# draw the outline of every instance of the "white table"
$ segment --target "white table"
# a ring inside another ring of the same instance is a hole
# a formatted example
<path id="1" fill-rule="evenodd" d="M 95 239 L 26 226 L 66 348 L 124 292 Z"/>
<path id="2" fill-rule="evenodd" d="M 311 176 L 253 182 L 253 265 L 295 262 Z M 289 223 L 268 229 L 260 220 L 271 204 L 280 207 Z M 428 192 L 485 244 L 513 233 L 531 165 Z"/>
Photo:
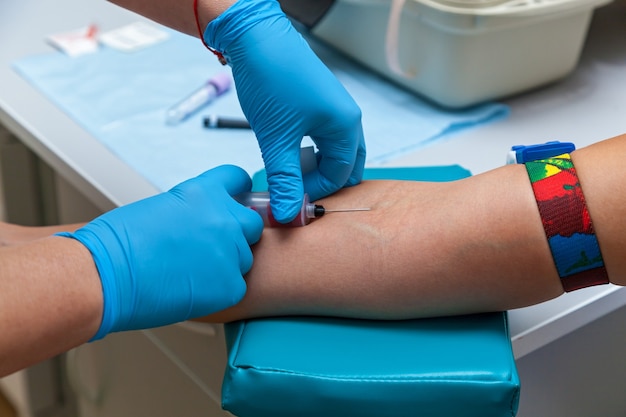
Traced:
<path id="1" fill-rule="evenodd" d="M 83 26 L 94 20 L 105 30 L 139 20 L 138 16 L 101 0 L 22 0 L 0 2 L 0 122 L 100 209 L 106 210 L 153 194 L 158 190 L 67 116 L 10 68 L 10 63 L 22 56 L 46 51 L 51 48 L 42 41 L 45 35 Z M 506 120 L 460 133 L 452 138 L 394 160 L 388 166 L 460 164 L 477 174 L 502 165 L 506 151 L 513 145 L 551 140 L 574 141 L 579 147 L 623 133 L 626 128 L 626 23 L 623 19 L 625 4 L 619 1 L 597 11 L 579 68 L 565 80 L 536 91 L 505 100 L 513 112 Z M 626 289 L 610 286 L 602 286 L 572 293 L 543 304 L 510 312 L 511 334 L 514 353 L 520 364 L 528 363 L 539 384 L 541 366 L 533 363 L 532 355 L 590 325 L 601 322 L 606 315 L 626 310 Z M 615 329 L 605 329 L 597 336 L 606 338 L 607 346 L 613 337 L 624 339 L 626 325 Z M 525 412 L 523 393 L 521 413 Z"/>

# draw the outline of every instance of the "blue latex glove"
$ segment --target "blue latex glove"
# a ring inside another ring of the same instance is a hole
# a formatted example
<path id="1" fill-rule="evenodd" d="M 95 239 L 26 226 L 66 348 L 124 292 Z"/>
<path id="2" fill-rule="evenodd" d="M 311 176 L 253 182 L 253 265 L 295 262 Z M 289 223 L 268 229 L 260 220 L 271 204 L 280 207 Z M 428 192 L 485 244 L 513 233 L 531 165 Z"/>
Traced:
<path id="1" fill-rule="evenodd" d="M 167 192 L 114 210 L 99 217 L 74 233 L 63 233 L 58 235 L 75 238 L 87 247 L 93 256 L 102 284 L 104 304 L 103 316 L 100 328 L 92 340 L 100 339 L 110 332 L 156 327 L 206 315 L 234 305 L 244 296 L 246 285 L 242 276 L 251 268 L 253 259 L 250 245 L 259 241 L 263 227 L 262 219 L 257 213 L 237 203 L 231 196 L 246 191 L 251 191 L 251 178 L 240 168 L 233 166 L 220 166 L 195 178 L 182 183 Z"/>
<path id="2" fill-rule="evenodd" d="M 265 164 L 273 214 L 279 222 L 288 222 L 296 216 L 302 204 L 304 191 L 308 193 L 312 201 L 328 195 L 343 187 L 357 184 L 361 181 L 365 160 L 365 147 L 359 107 L 338 80 L 320 60 L 284 14 L 276 0 L 240 0 L 207 25 L 204 35 L 204 41 L 223 54 L 232 68 L 240 104 L 257 137 Z M 300 165 L 300 150 L 302 138 L 309 135 L 318 147 L 318 169 L 306 175 L 303 182 Z"/>

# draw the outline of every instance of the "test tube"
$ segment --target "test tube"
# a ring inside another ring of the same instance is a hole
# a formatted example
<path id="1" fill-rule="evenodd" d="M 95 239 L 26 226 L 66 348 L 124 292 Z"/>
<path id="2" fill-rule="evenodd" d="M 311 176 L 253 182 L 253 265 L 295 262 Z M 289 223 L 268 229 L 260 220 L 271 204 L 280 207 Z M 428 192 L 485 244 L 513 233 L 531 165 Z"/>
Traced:
<path id="1" fill-rule="evenodd" d="M 209 80 L 198 89 L 166 111 L 166 123 L 172 125 L 180 123 L 201 108 L 209 103 L 229 89 L 231 84 L 231 79 L 229 75 L 225 73 L 220 73 Z"/>
<path id="2" fill-rule="evenodd" d="M 310 203 L 308 195 L 304 193 L 304 198 L 301 210 L 296 218 L 290 222 L 284 224 L 275 220 L 271 209 L 269 192 L 245 192 L 234 196 L 234 199 L 243 205 L 254 210 L 261 215 L 265 226 L 270 227 L 297 227 L 304 226 L 310 223 L 313 218 L 319 217 L 324 214 L 324 207 Z"/>

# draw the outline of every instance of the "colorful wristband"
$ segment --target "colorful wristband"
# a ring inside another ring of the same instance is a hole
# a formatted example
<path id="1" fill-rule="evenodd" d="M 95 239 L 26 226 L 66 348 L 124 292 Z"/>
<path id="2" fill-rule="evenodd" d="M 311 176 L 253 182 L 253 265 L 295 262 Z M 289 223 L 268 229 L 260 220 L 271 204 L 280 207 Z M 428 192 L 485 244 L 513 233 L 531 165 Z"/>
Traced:
<path id="1" fill-rule="evenodd" d="M 525 164 L 537 203 L 542 222 L 554 261 L 564 289 L 567 292 L 590 286 L 610 283 L 584 197 L 570 154 L 565 153 L 557 156 L 526 162 Z"/>

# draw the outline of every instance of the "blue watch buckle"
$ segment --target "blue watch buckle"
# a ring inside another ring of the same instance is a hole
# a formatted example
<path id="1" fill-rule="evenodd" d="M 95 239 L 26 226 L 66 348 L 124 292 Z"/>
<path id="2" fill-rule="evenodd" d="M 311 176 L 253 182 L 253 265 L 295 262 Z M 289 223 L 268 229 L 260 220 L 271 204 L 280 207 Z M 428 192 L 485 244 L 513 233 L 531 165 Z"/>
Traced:
<path id="1" fill-rule="evenodd" d="M 575 150 L 575 145 L 569 142 L 550 141 L 542 144 L 528 145 L 517 145 L 512 147 L 507 157 L 507 164 L 520 164 L 528 162 L 547 158 L 571 152 Z"/>

